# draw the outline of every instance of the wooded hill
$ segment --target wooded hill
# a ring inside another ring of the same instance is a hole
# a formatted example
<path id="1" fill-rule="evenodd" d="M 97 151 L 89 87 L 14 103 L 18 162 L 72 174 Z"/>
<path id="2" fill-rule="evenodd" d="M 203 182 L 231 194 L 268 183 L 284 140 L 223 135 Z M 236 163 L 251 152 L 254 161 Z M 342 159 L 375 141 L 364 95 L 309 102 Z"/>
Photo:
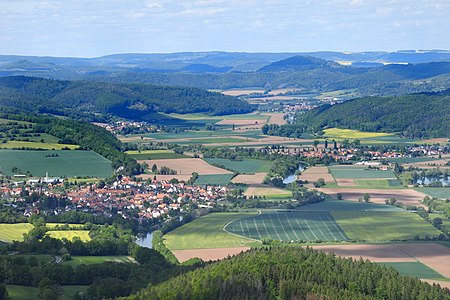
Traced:
<path id="1" fill-rule="evenodd" d="M 422 282 L 418 279 L 399 275 L 394 269 L 361 260 L 342 259 L 308 248 L 290 247 L 254 249 L 227 260 L 217 262 L 171 279 L 161 284 L 150 287 L 126 299 L 268 299 L 449 299 L 450 292 Z"/>
<path id="2" fill-rule="evenodd" d="M 436 93 L 410 94 L 396 97 L 369 97 L 356 99 L 332 106 L 326 105 L 312 110 L 304 115 L 297 118 L 296 123 L 303 128 L 305 124 L 311 131 L 319 131 L 320 129 L 332 127 L 356 129 L 363 131 L 388 132 L 400 132 L 403 136 L 411 138 L 450 137 L 450 89 L 444 92 Z"/>
<path id="3" fill-rule="evenodd" d="M 139 119 L 144 116 L 155 112 L 174 113 L 205 113 L 213 115 L 220 115 L 249 112 L 253 110 L 252 106 L 238 98 L 210 92 L 196 88 L 192 88 L 157 86 L 142 84 L 120 84 L 96 82 L 68 81 L 52 80 L 41 78 L 16 76 L 0 78 L 0 106 L 17 108 L 22 110 L 43 113 L 51 113 L 59 115 L 67 115 L 71 116 L 88 113 L 93 113 L 111 114 L 130 119 Z"/>

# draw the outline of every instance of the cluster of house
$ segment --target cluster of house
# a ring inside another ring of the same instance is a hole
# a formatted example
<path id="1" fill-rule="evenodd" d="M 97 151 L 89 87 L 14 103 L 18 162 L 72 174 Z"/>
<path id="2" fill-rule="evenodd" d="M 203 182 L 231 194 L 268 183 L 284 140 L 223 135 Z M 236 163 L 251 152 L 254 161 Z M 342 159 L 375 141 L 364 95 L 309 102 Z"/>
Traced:
<path id="1" fill-rule="evenodd" d="M 94 184 L 78 187 L 73 187 L 69 190 L 61 192 L 63 184 L 34 185 L 30 184 L 20 186 L 4 184 L 0 187 L 0 197 L 12 199 L 12 203 L 25 201 L 25 194 L 29 195 L 34 192 L 48 196 L 53 196 L 58 198 L 65 197 L 67 207 L 54 209 L 53 213 L 58 214 L 64 211 L 74 210 L 92 213 L 96 215 L 112 216 L 114 214 L 118 214 L 125 218 L 135 218 L 144 219 L 161 218 L 173 211 L 183 211 L 195 207 L 211 207 L 224 199 L 228 191 L 227 187 L 215 186 L 195 186 L 182 183 L 171 183 L 165 180 L 141 181 L 134 181 L 128 177 L 124 177 L 109 184 L 102 185 Z M 25 211 L 26 215 L 39 212 L 38 203 L 31 203 Z"/>

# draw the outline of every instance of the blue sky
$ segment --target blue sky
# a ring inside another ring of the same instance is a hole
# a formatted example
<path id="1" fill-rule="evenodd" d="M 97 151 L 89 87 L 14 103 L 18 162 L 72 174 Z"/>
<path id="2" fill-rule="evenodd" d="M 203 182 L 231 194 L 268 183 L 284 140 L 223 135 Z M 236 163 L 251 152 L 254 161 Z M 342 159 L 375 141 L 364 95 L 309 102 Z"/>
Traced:
<path id="1" fill-rule="evenodd" d="M 225 51 L 268 52 L 297 52 L 327 50 L 352 51 L 415 49 L 450 49 L 450 0 L 413 1 L 397 0 L 386 1 L 348 0 L 285 1 L 281 0 L 209 0 L 188 1 L 154 0 L 143 1 L 131 0 L 52 0 L 46 1 L 0 0 L 0 54 L 92 57 L 115 53 L 145 53 L 218 50 Z"/>

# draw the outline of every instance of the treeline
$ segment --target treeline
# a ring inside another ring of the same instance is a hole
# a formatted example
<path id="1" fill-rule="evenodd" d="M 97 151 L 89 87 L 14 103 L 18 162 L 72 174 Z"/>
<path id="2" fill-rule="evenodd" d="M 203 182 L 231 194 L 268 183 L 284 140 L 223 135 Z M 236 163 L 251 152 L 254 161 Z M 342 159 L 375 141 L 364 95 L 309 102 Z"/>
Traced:
<path id="1" fill-rule="evenodd" d="M 41 116 L 25 114 L 14 114 L 0 113 L 0 117 L 20 121 L 25 121 L 34 123 L 33 128 L 34 132 L 47 133 L 60 139 L 60 144 L 75 144 L 80 145 L 82 149 L 92 150 L 110 160 L 114 169 L 119 173 L 129 175 L 140 174 L 143 170 L 136 160 L 122 152 L 128 149 L 111 133 L 105 129 L 86 122 L 69 119 L 65 119 L 48 116 Z"/>
<path id="2" fill-rule="evenodd" d="M 178 276 L 158 285 L 152 286 L 126 299 L 262 299 L 449 299 L 450 291 L 442 289 L 422 282 L 418 279 L 399 275 L 396 270 L 362 260 L 343 259 L 308 248 L 292 247 L 275 247 L 254 249 L 227 260 L 217 262 L 200 269 Z"/>
<path id="3" fill-rule="evenodd" d="M 268 134 L 294 137 L 298 137 L 300 133 L 307 131 L 318 132 L 324 128 L 334 127 L 355 129 L 363 131 L 380 132 L 398 132 L 403 136 L 409 138 L 423 138 L 450 137 L 450 89 L 444 92 L 436 93 L 412 94 L 395 97 L 368 97 L 351 100 L 335 105 L 324 105 L 296 118 L 296 124 L 265 128 Z"/>
<path id="4" fill-rule="evenodd" d="M 63 81 L 40 78 L 18 76 L 0 78 L 0 106 L 16 108 L 27 111 L 77 117 L 95 118 L 95 113 L 110 114 L 130 119 L 140 119 L 147 115 L 157 112 L 172 113 L 205 113 L 215 115 L 221 115 L 250 112 L 254 110 L 253 106 L 237 98 L 194 88 L 158 86 L 142 84 L 132 84 L 74 81 Z"/>

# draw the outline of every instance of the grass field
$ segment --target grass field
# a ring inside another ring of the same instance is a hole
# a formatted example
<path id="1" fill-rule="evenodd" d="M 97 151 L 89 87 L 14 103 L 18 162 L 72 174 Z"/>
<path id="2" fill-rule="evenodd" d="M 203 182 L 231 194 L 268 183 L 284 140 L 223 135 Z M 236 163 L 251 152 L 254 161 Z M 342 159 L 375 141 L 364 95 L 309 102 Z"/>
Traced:
<path id="1" fill-rule="evenodd" d="M 7 285 L 8 297 L 5 299 L 10 300 L 37 300 L 41 299 L 39 296 L 39 288 L 33 287 L 22 286 L 14 285 Z M 62 295 L 58 296 L 58 300 L 70 300 L 74 299 L 75 293 L 83 292 L 85 295 L 89 286 L 61 286 L 62 291 Z"/>
<path id="2" fill-rule="evenodd" d="M 136 263 L 134 259 L 132 257 L 128 256 L 72 256 L 71 260 L 64 263 L 65 264 L 73 266 L 77 266 L 82 264 L 89 265 L 96 264 L 100 264 L 106 262 L 130 263 Z"/>
<path id="3" fill-rule="evenodd" d="M 411 163 L 426 162 L 431 161 L 438 160 L 437 158 L 427 157 L 402 157 L 398 158 L 389 158 L 388 160 L 393 163 L 405 164 L 406 163 Z"/>
<path id="4" fill-rule="evenodd" d="M 302 206 L 295 209 L 301 211 L 346 211 L 351 212 L 374 211 L 403 211 L 399 208 L 394 206 L 360 202 L 341 200 L 327 200 L 321 202 L 309 205 Z"/>
<path id="5" fill-rule="evenodd" d="M 172 250 L 216 248 L 223 248 L 255 245 L 255 241 L 246 238 L 233 235 L 223 230 L 225 225 L 234 220 L 254 215 L 254 213 L 212 213 L 201 217 L 170 232 L 164 236 L 165 240 L 165 245 Z"/>
<path id="6" fill-rule="evenodd" d="M 368 169 L 363 167 L 349 166 L 333 166 L 329 168 L 334 178 L 338 178 L 369 179 L 373 178 L 388 179 L 395 179 L 396 177 L 394 173 L 390 170 L 385 171 Z"/>
<path id="7" fill-rule="evenodd" d="M 0 241 L 10 243 L 15 240 L 18 241 L 22 241 L 23 239 L 23 234 L 28 233 L 33 227 L 33 225 L 28 223 L 18 223 L 16 224 L 0 224 Z"/>
<path id="8" fill-rule="evenodd" d="M 418 278 L 429 279 L 444 279 L 445 277 L 429 267 L 419 262 L 387 262 L 382 264 L 393 268 L 397 270 L 400 274 L 408 276 L 413 276 Z"/>
<path id="9" fill-rule="evenodd" d="M 57 226 L 62 226 L 67 225 L 64 223 L 46 223 L 46 227 L 51 228 L 55 228 Z M 84 224 L 72 224 L 70 223 L 68 224 L 70 228 L 79 228 L 84 226 Z"/>
<path id="10" fill-rule="evenodd" d="M 338 225 L 333 218 L 331 214 L 325 211 L 305 211 L 283 212 L 271 211 L 273 212 L 264 212 L 260 215 L 241 219 L 232 222 L 224 228 L 230 232 L 239 235 L 260 240 L 269 238 L 269 239 L 285 241 L 314 241 L 318 240 L 325 241 L 345 241 L 349 239 L 345 233 Z"/>
<path id="11" fill-rule="evenodd" d="M 168 143 L 185 144 L 206 144 L 225 143 L 236 143 L 245 142 L 245 140 L 243 139 L 235 138 L 231 138 L 211 137 L 213 138 L 208 138 L 190 139 L 183 141 L 178 141 L 180 140 L 174 141 L 168 141 Z"/>
<path id="12" fill-rule="evenodd" d="M 433 237 L 439 236 L 442 232 L 435 228 L 429 223 L 416 214 L 403 212 L 369 212 L 331 212 L 331 214 L 339 225 L 344 231 L 348 237 L 354 240 L 379 241 L 406 240 L 413 239 L 416 235 L 423 239 L 427 235 Z"/>
<path id="13" fill-rule="evenodd" d="M 326 135 L 323 136 L 332 138 L 349 139 L 363 139 L 381 137 L 391 136 L 394 135 L 389 133 L 367 132 L 363 132 L 356 130 L 348 129 L 330 128 L 324 130 L 325 134 Z"/>
<path id="14" fill-rule="evenodd" d="M 91 151 L 36 151 L 14 150 L 0 150 L 0 172 L 9 175 L 14 175 L 11 168 L 15 167 L 20 170 L 15 174 L 24 174 L 29 170 L 33 176 L 45 176 L 47 171 L 50 176 L 68 177 L 83 176 L 100 177 L 104 178 L 112 176 L 112 167 L 110 161 L 96 153 Z M 58 157 L 46 157 L 57 153 Z"/>
<path id="15" fill-rule="evenodd" d="M 21 257 L 27 260 L 31 257 L 33 257 L 37 259 L 37 261 L 43 264 L 48 264 L 46 263 L 54 262 L 55 260 L 54 256 L 50 255 L 42 254 L 29 254 L 31 255 L 25 254 L 16 254 L 12 255 L 4 255 L 5 257 L 10 258 L 17 258 Z"/>
<path id="16" fill-rule="evenodd" d="M 393 179 L 391 179 L 371 180 L 357 179 L 355 182 L 357 187 L 371 188 L 376 189 L 402 188 L 400 181 Z"/>
<path id="17" fill-rule="evenodd" d="M 60 300 L 73 300 L 75 295 L 76 294 L 81 293 L 82 291 L 85 296 L 89 287 L 90 286 L 61 286 L 63 294 L 57 299 Z"/>
<path id="18" fill-rule="evenodd" d="M 218 185 L 225 186 L 230 183 L 230 182 L 234 175 L 232 174 L 215 174 L 211 175 L 199 175 L 197 179 L 195 180 L 194 184 L 197 185 Z"/>
<path id="19" fill-rule="evenodd" d="M 434 197 L 444 199 L 450 199 L 450 188 L 448 187 L 444 188 L 417 188 L 416 190 L 420 192 L 424 193 L 432 197 Z"/>
<path id="20" fill-rule="evenodd" d="M 14 140 L 16 141 L 9 141 L 6 143 L 2 143 L 0 144 L 0 148 L 6 149 L 23 148 L 43 149 L 50 150 L 60 150 L 64 148 L 75 149 L 76 149 L 80 147 L 77 145 L 64 144 L 54 143 L 44 143 L 36 142 L 18 141 Z"/>
<path id="21" fill-rule="evenodd" d="M 205 158 L 204 160 L 213 165 L 219 166 L 223 166 L 227 169 L 243 174 L 253 174 L 259 172 L 268 172 L 272 165 L 271 161 L 252 159 L 237 160 L 233 160 L 218 158 Z"/>
<path id="22" fill-rule="evenodd" d="M 90 240 L 89 231 L 87 230 L 68 230 L 64 231 L 47 231 L 47 233 L 46 234 L 53 238 L 60 239 L 66 238 L 67 239 L 71 241 L 73 238 L 78 237 L 83 241 L 85 242 Z"/>
<path id="23" fill-rule="evenodd" d="M 173 159 L 181 158 L 185 158 L 189 157 L 183 154 L 174 153 L 173 151 L 169 150 L 144 150 L 142 151 L 130 151 L 124 152 L 133 158 L 137 160 L 142 160 L 163 159 Z"/>

